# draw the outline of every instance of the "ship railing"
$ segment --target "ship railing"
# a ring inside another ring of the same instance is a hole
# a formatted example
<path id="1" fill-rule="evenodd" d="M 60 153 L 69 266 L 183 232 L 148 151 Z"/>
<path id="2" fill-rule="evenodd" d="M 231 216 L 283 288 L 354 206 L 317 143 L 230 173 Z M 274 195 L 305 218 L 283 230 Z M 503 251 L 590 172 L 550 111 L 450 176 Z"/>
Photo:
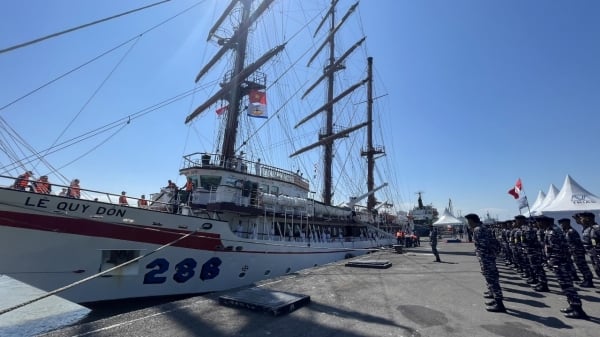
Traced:
<path id="1" fill-rule="evenodd" d="M 119 204 L 119 197 L 122 195 L 113 193 L 90 189 L 80 188 L 80 200 L 84 200 L 114 204 Z M 146 199 L 149 209 L 168 212 L 172 211 L 171 203 L 167 202 L 156 201 L 152 198 Z M 70 186 L 49 182 L 51 187 L 50 195 L 69 198 L 66 194 Z M 10 176 L 0 175 L 0 188 L 13 189 L 13 185 L 17 178 Z M 128 203 L 127 207 L 137 207 L 140 198 L 126 196 Z M 29 179 L 28 184 L 25 190 L 27 192 L 36 193 L 33 186 L 37 179 Z"/>
<path id="2" fill-rule="evenodd" d="M 309 181 L 301 175 L 299 171 L 294 172 L 276 167 L 264 164 L 259 159 L 255 161 L 251 160 L 247 160 L 241 156 L 230 158 L 226 158 L 220 154 L 216 154 L 203 152 L 197 152 L 184 156 L 183 169 L 202 167 L 203 168 L 217 168 L 234 170 L 239 172 L 248 173 L 267 178 L 275 179 L 295 184 L 300 187 L 307 190 L 309 189 Z"/>

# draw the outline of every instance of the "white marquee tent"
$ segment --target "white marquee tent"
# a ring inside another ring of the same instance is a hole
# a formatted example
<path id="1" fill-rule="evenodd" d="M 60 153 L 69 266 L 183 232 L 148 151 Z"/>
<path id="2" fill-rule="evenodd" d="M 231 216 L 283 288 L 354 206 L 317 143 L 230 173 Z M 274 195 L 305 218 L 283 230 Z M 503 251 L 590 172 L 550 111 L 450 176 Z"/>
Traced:
<path id="1" fill-rule="evenodd" d="M 539 190 L 536 200 L 530 208 L 530 212 L 533 214 L 540 206 L 543 202 L 546 197 L 546 194 L 541 190 Z"/>
<path id="2" fill-rule="evenodd" d="M 568 218 L 572 220 L 571 223 L 572 227 L 581 232 L 581 226 L 575 223 L 572 219 L 572 215 L 581 212 L 590 212 L 594 213 L 597 220 L 600 213 L 600 198 L 588 191 L 580 185 L 568 175 L 567 175 L 560 191 L 549 205 L 542 209 L 542 214 L 553 218 L 556 220 L 563 218 Z"/>
<path id="3" fill-rule="evenodd" d="M 434 226 L 440 226 L 459 225 L 463 225 L 464 223 L 463 222 L 452 215 L 447 208 L 446 208 L 443 213 L 436 222 L 433 223 Z"/>
<path id="4" fill-rule="evenodd" d="M 535 209 L 530 209 L 531 215 L 541 215 L 543 210 L 553 202 L 559 192 L 559 191 L 552 183 L 549 188 L 548 192 L 542 203 Z"/>

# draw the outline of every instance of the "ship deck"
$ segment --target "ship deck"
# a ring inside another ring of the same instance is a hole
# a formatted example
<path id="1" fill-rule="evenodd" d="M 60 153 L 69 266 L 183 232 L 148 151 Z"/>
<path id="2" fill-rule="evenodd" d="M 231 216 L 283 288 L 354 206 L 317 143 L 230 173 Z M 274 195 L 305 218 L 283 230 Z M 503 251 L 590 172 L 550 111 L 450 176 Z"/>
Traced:
<path id="1" fill-rule="evenodd" d="M 176 300 L 69 327 L 43 335 L 49 337 L 76 336 L 282 336 L 288 337 L 303 336 L 321 337 L 330 336 L 472 336 L 488 337 L 507 336 L 537 337 L 542 336 L 596 336 L 600 323 L 600 284 L 597 280 L 595 289 L 579 288 L 585 310 L 592 320 L 574 320 L 563 317 L 559 310 L 567 305 L 553 274 L 549 273 L 551 293 L 536 293 L 511 269 L 499 264 L 507 313 L 486 313 L 483 296 L 484 283 L 477 260 L 473 253 L 473 245 L 469 243 L 448 243 L 444 240 L 438 246 L 443 263 L 434 263 L 427 241 L 419 247 L 405 249 L 403 255 L 387 249 L 353 260 L 388 261 L 393 265 L 389 268 L 352 268 L 346 266 L 347 260 L 311 269 L 292 275 L 263 282 L 255 286 L 267 291 L 292 293 L 310 296 L 310 303 L 283 315 L 276 316 L 238 306 L 219 305 L 219 297 L 232 292 L 222 292 Z"/>

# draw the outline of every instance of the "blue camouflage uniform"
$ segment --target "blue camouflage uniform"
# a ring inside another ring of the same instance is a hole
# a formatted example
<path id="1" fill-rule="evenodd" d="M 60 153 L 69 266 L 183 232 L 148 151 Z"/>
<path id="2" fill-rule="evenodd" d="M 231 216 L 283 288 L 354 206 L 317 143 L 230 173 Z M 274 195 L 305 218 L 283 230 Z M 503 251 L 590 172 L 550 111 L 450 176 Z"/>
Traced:
<path id="1" fill-rule="evenodd" d="M 558 225 L 552 224 L 548 231 L 546 232 L 545 243 L 546 251 L 550 264 L 556 275 L 559 284 L 564 294 L 567 298 L 567 301 L 571 307 L 581 307 L 581 300 L 575 288 L 574 289 L 572 278 L 566 266 L 569 249 L 564 233 Z"/>
<path id="2" fill-rule="evenodd" d="M 480 261 L 482 272 L 489 290 L 496 301 L 502 301 L 503 297 L 502 291 L 499 282 L 499 273 L 496 264 L 496 255 L 498 251 L 498 242 L 491 230 L 487 225 L 480 224 L 473 230 L 473 240 L 475 247 L 476 254 Z"/>
<path id="3" fill-rule="evenodd" d="M 528 224 L 522 226 L 522 243 L 529 261 L 530 269 L 531 283 L 538 283 L 542 287 L 538 289 L 547 288 L 547 280 L 545 272 L 542 265 L 541 255 L 540 252 L 541 244 L 538 240 L 537 234 L 537 230 Z"/>
<path id="4" fill-rule="evenodd" d="M 593 276 L 591 271 L 586 261 L 585 254 L 585 249 L 581 237 L 577 231 L 569 226 L 565 232 L 565 237 L 574 263 L 577 267 L 582 275 L 585 282 L 592 282 Z"/>
<path id="5" fill-rule="evenodd" d="M 584 228 L 582 235 L 582 242 L 586 252 L 589 254 L 591 259 L 593 268 L 597 276 L 600 277 L 600 226 L 596 224 Z"/>

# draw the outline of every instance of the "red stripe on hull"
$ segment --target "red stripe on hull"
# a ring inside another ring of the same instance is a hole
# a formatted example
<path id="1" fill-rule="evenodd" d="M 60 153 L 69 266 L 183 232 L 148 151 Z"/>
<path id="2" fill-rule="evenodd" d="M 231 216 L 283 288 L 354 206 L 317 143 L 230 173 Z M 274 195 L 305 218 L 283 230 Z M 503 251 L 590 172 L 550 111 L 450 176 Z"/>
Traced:
<path id="1" fill-rule="evenodd" d="M 183 230 L 145 227 L 140 225 L 116 224 L 78 218 L 59 217 L 0 211 L 0 225 L 5 226 L 35 230 L 104 238 L 162 245 L 175 240 L 180 237 L 191 232 Z M 185 239 L 174 244 L 174 246 L 186 248 L 215 251 L 217 246 L 223 245 L 219 234 L 199 232 Z"/>

